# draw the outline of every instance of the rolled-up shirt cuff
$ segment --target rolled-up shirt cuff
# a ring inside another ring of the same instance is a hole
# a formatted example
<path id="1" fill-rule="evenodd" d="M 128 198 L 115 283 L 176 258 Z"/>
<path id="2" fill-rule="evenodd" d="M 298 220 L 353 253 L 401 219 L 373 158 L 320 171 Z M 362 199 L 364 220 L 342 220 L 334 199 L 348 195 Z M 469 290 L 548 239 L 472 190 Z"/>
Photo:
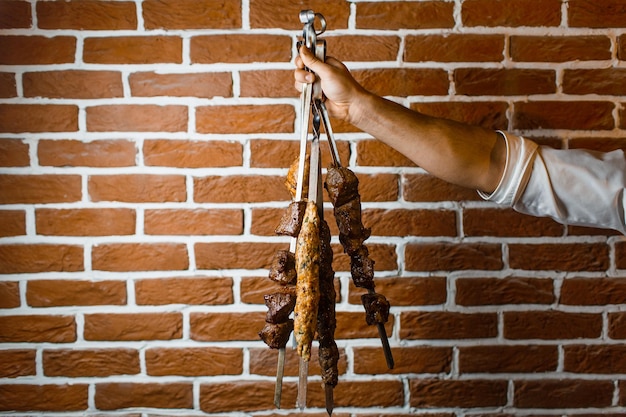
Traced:
<path id="1" fill-rule="evenodd" d="M 479 191 L 477 192 L 483 199 L 507 206 L 513 206 L 521 196 L 528 182 L 532 169 L 532 161 L 536 153 L 538 146 L 535 142 L 501 131 L 497 132 L 504 138 L 506 146 L 506 161 L 503 173 L 498 185 L 494 191 L 490 194 Z"/>

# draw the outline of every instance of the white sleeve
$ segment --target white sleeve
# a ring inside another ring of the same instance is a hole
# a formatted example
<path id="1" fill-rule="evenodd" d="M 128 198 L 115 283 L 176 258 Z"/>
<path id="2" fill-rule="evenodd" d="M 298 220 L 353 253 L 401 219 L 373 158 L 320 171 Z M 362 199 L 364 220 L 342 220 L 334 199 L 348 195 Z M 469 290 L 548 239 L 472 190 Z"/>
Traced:
<path id="1" fill-rule="evenodd" d="M 513 207 L 516 211 L 535 216 L 550 217 L 559 222 L 565 224 L 613 229 L 626 234 L 625 212 L 626 162 L 623 151 L 619 150 L 607 153 L 603 153 L 585 150 L 560 150 L 537 145 L 530 141 L 516 136 L 503 134 L 507 143 L 507 161 L 504 174 L 497 189 L 490 195 L 480 194 L 485 199 Z"/>

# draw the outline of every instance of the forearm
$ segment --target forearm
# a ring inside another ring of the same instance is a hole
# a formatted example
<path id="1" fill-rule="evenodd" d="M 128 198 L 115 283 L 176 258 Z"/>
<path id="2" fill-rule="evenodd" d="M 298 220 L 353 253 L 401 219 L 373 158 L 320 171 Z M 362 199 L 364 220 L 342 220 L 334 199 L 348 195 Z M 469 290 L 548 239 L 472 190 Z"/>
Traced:
<path id="1" fill-rule="evenodd" d="M 503 171 L 506 157 L 505 142 L 496 132 L 479 127 L 471 126 L 448 120 L 430 117 L 413 111 L 393 102 L 364 91 L 351 107 L 349 120 L 352 124 L 395 149 L 409 158 L 415 163 L 430 173 L 448 182 L 490 193 L 496 188 Z"/>

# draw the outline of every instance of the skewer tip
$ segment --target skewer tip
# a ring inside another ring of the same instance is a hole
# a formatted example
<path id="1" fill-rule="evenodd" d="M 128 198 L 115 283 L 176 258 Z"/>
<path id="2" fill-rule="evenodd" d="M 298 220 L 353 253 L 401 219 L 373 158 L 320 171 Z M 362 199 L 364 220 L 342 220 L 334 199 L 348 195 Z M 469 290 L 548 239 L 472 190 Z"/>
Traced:
<path id="1" fill-rule="evenodd" d="M 332 416 L 332 414 L 334 407 L 334 394 L 333 392 L 334 386 L 325 384 L 325 398 L 326 410 L 329 416 Z"/>

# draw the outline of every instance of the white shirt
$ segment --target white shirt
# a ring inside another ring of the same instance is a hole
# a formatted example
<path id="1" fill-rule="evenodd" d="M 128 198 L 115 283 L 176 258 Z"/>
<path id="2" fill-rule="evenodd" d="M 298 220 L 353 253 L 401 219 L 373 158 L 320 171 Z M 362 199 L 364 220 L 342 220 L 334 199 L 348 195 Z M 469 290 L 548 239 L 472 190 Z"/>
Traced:
<path id="1" fill-rule="evenodd" d="M 512 207 L 519 212 L 541 217 L 548 216 L 561 223 L 565 224 L 613 229 L 626 234 L 625 208 L 626 168 L 626 159 L 622 150 L 618 150 L 607 153 L 585 150 L 560 150 L 538 145 L 532 141 L 510 134 L 499 132 L 505 139 L 507 150 L 507 158 L 503 175 L 495 191 L 490 195 L 480 192 L 481 198 Z"/>

